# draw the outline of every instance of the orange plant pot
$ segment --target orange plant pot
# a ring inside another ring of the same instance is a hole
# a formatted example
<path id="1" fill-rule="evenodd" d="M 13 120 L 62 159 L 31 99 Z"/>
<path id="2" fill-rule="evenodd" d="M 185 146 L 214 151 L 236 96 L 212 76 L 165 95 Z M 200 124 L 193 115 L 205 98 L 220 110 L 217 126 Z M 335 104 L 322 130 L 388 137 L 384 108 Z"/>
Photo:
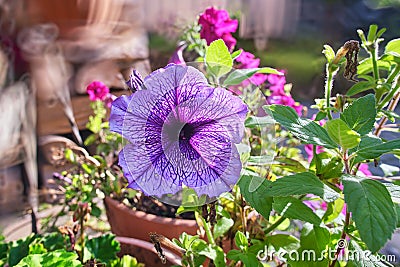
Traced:
<path id="1" fill-rule="evenodd" d="M 107 196 L 104 201 L 104 202 L 109 223 L 111 227 L 111 231 L 118 236 L 130 237 L 148 241 L 150 240 L 149 235 L 150 232 L 155 232 L 164 236 L 170 239 L 177 238 L 184 232 L 191 235 L 196 235 L 198 228 L 195 220 L 181 219 L 163 217 L 139 211 L 132 210 L 122 203 Z"/>

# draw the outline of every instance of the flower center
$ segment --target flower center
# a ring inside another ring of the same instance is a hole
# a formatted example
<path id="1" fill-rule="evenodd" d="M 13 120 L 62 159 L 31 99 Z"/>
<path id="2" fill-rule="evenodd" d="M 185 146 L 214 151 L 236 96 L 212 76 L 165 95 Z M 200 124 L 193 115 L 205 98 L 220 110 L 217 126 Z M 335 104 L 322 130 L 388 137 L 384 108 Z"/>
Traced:
<path id="1" fill-rule="evenodd" d="M 194 128 L 192 124 L 186 123 L 181 130 L 179 134 L 179 139 L 180 141 L 185 140 L 190 140 L 194 133 Z"/>

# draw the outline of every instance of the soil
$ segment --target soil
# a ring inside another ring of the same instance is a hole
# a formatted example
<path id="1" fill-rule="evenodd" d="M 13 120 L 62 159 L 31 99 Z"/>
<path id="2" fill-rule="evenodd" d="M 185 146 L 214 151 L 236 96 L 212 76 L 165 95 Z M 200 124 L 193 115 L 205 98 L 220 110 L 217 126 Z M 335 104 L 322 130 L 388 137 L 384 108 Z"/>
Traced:
<path id="1" fill-rule="evenodd" d="M 179 207 L 163 203 L 152 197 L 145 196 L 141 194 L 139 197 L 131 198 L 126 198 L 134 209 L 159 216 L 172 218 L 191 219 L 195 219 L 194 212 L 185 212 L 178 215 L 177 216 L 176 212 Z"/>

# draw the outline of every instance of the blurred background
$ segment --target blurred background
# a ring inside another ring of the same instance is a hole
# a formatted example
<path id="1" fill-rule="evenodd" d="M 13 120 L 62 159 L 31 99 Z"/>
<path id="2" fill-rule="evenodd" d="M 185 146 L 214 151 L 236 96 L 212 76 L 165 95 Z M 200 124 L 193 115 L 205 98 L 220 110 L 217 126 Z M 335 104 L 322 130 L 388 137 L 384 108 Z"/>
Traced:
<path id="1" fill-rule="evenodd" d="M 314 97 L 322 97 L 324 80 L 324 58 L 321 52 L 325 43 L 329 44 L 336 50 L 345 42 L 351 39 L 358 39 L 356 29 L 367 31 L 370 24 L 375 23 L 388 29 L 383 37 L 387 40 L 400 36 L 400 1 L 396 0 L 239 0 L 27 0 L 0 0 L 0 38 L 1 42 L 0 57 L 0 135 L 0 214 L 20 212 L 24 213 L 37 206 L 39 199 L 48 200 L 48 193 L 39 194 L 41 188 L 45 188 L 51 178 L 53 171 L 63 167 L 57 161 L 55 145 L 63 146 L 64 139 L 60 140 L 57 136 L 68 137 L 78 144 L 91 111 L 85 87 L 93 80 L 101 80 L 117 95 L 126 93 L 125 79 L 133 67 L 144 76 L 153 70 L 166 65 L 177 45 L 179 37 L 185 26 L 196 21 L 198 15 L 211 5 L 229 10 L 230 14 L 239 20 L 239 29 L 235 35 L 238 40 L 238 46 L 255 53 L 261 60 L 261 65 L 285 70 L 288 82 L 293 84 L 292 93 L 299 102 L 310 103 Z M 334 93 L 343 91 L 351 85 L 338 75 Z M 7 224 L 7 217 L 1 216 L 0 227 Z"/>

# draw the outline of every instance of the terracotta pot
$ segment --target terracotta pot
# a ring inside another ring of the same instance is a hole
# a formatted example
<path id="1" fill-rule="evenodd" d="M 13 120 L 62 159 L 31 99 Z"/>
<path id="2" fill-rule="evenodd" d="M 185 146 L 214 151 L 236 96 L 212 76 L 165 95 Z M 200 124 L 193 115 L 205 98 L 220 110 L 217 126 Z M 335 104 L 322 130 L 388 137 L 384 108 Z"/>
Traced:
<path id="1" fill-rule="evenodd" d="M 140 211 L 133 210 L 122 203 L 107 196 L 104 201 L 107 216 L 111 227 L 111 231 L 118 236 L 130 237 L 148 241 L 150 232 L 155 232 L 169 238 L 170 239 L 179 237 L 181 233 L 185 232 L 191 235 L 196 235 L 198 227 L 195 220 L 179 219 L 163 217 L 150 214 Z"/>
<path id="2" fill-rule="evenodd" d="M 153 244 L 146 241 L 133 238 L 117 236 L 116 239 L 120 242 L 121 248 L 120 253 L 119 251 L 118 256 L 122 257 L 124 255 L 130 255 L 136 258 L 138 262 L 143 263 L 147 266 L 157 267 L 161 267 L 177 265 L 181 266 L 181 257 L 168 250 L 163 248 L 163 250 L 166 260 L 166 264 L 163 264 L 161 260 L 158 256 Z"/>

